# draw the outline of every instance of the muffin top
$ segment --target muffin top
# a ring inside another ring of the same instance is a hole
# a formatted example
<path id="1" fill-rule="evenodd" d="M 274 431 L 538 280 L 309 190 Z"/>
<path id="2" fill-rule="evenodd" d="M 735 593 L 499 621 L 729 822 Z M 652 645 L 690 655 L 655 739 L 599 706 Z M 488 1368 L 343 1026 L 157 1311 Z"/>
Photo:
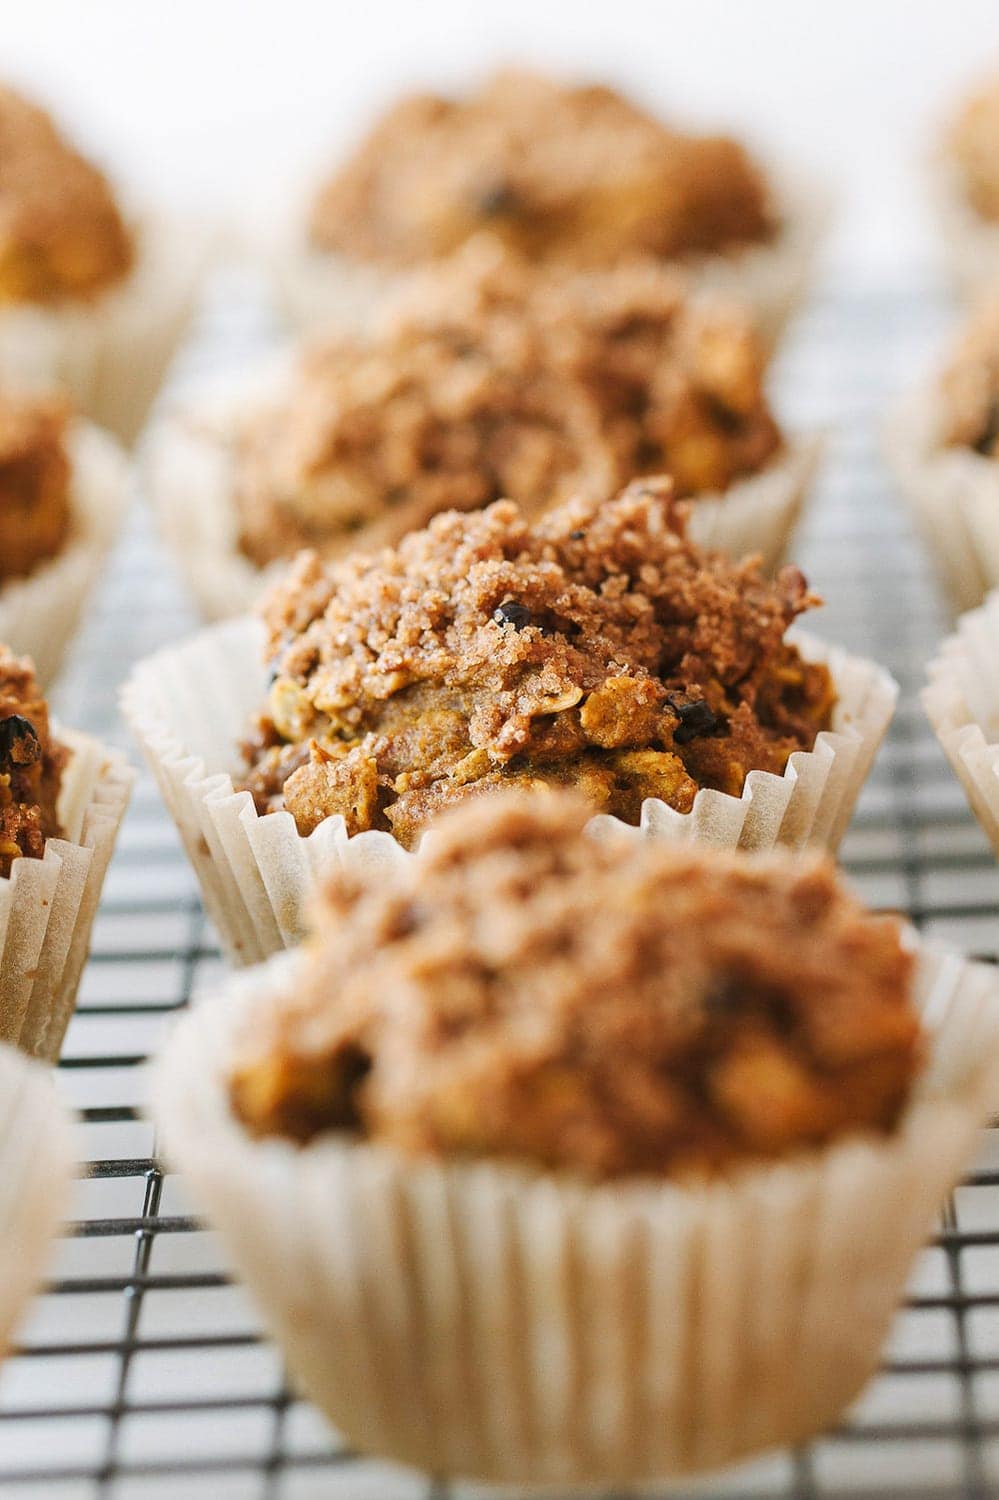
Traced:
<path id="1" fill-rule="evenodd" d="M 0 85 L 0 303 L 50 303 L 68 299 L 89 299 L 125 277 L 133 262 L 133 245 L 106 178 L 61 136 L 49 114 L 10 88 Z"/>
<path id="2" fill-rule="evenodd" d="M 14 862 L 21 857 L 42 858 L 46 838 L 60 836 L 57 806 L 62 772 L 68 753 L 51 736 L 47 703 L 41 693 L 30 660 L 16 658 L 7 647 L 0 645 L 0 879 L 9 876 Z"/>
<path id="3" fill-rule="evenodd" d="M 636 252 L 670 259 L 690 253 L 724 251 L 769 238 L 776 227 L 766 180 L 742 147 L 728 137 L 687 135 L 666 126 L 607 86 L 570 87 L 532 73 L 504 70 L 462 100 L 422 94 L 403 99 L 380 120 L 352 157 L 319 192 L 311 213 L 309 236 L 315 248 L 390 267 L 405 267 L 448 254 L 479 229 L 491 228 L 532 261 L 553 259 L 603 267 Z"/>
<path id="4" fill-rule="evenodd" d="M 985 81 L 967 100 L 951 125 L 946 142 L 948 157 L 956 169 L 965 195 L 972 208 L 982 217 L 991 220 L 999 218 L 999 73 Z"/>
<path id="5" fill-rule="evenodd" d="M 512 1157 L 598 1176 L 716 1170 L 817 1145 L 850 1131 L 891 1129 L 904 1106 L 920 1055 L 920 1027 L 910 994 L 912 959 L 902 948 L 898 921 L 870 916 L 845 890 L 826 856 L 777 854 L 752 857 L 628 837 L 624 831 L 599 842 L 584 835 L 588 807 L 565 793 L 539 798 L 499 792 L 447 815 L 416 860 L 368 875 L 339 871 L 321 888 L 304 972 L 294 991 L 256 1005 L 239 1038 L 231 1080 L 233 1108 L 250 1130 L 306 1142 L 324 1130 L 342 1127 L 417 1155 Z"/>
<path id="6" fill-rule="evenodd" d="M 595 807 L 636 822 L 643 798 L 657 797 L 686 812 L 702 785 L 738 794 L 750 768 L 782 772 L 793 749 L 809 749 L 828 722 L 835 693 L 826 667 L 805 662 L 783 633 L 796 615 L 819 602 L 794 567 L 764 580 L 754 558 L 739 563 L 700 549 L 686 537 L 687 508 L 662 480 L 637 482 L 610 501 L 573 499 L 531 523 L 512 501 L 467 514 L 446 512 L 391 550 L 323 565 L 314 553 L 304 553 L 265 599 L 266 653 L 274 685 L 246 748 L 249 768 L 244 780 L 262 811 L 287 806 L 304 834 L 334 812 L 344 815 L 349 831 L 388 828 L 408 847 L 440 808 L 498 784 L 574 784 Z"/>
<path id="7" fill-rule="evenodd" d="M 66 444 L 70 409 L 61 397 L 22 395 L 0 389 L 0 582 L 28 574 L 38 563 L 59 553 L 70 528 L 71 466 Z"/>
<path id="8" fill-rule="evenodd" d="M 493 236 L 478 236 L 446 263 L 417 276 L 370 342 L 332 341 L 308 351 L 281 403 L 253 414 L 237 444 L 235 494 L 244 551 L 258 566 L 311 545 L 328 557 L 356 546 L 368 548 L 393 542 L 443 509 L 474 509 L 501 498 L 515 498 L 529 515 L 573 493 L 605 495 L 643 474 L 670 472 L 681 496 L 720 490 L 764 466 L 780 450 L 781 438 L 764 394 L 765 354 L 745 316 L 722 305 L 689 300 L 675 272 L 648 258 L 599 273 L 537 273 Z"/>

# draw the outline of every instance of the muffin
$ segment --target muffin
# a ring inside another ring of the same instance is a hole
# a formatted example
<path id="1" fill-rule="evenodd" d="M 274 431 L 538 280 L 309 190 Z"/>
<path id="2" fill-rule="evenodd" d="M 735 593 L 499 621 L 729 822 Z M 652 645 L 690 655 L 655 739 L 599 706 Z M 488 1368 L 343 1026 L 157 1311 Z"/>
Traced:
<path id="1" fill-rule="evenodd" d="M 839 883 L 827 857 L 739 854 L 637 841 L 623 828 L 601 842 L 586 835 L 587 805 L 561 792 L 544 799 L 500 791 L 447 815 L 413 858 L 369 863 L 359 843 L 318 893 L 309 945 L 248 975 L 183 1021 L 158 1065 L 152 1094 L 168 1158 L 183 1170 L 279 1341 L 292 1374 L 351 1444 L 436 1473 L 499 1483 L 624 1486 L 717 1466 L 827 1428 L 872 1374 L 911 1265 L 999 1087 L 999 981 L 985 970 L 914 954 L 895 919 L 869 916 Z"/>
<path id="2" fill-rule="evenodd" d="M 822 216 L 812 196 L 782 192 L 740 143 L 727 137 L 694 135 L 665 124 L 608 86 L 568 85 L 527 71 L 503 70 L 460 99 L 425 94 L 405 97 L 390 109 L 318 190 L 276 261 L 279 289 L 297 324 L 363 325 L 394 278 L 446 257 L 483 229 L 496 234 L 531 264 L 598 270 L 643 256 L 683 266 L 705 284 L 737 292 L 753 306 L 767 335 L 774 338 L 802 292 Z"/>
<path id="3" fill-rule="evenodd" d="M 301 934 L 301 899 L 310 867 L 335 854 L 341 838 L 394 839 L 409 848 L 439 811 L 498 786 L 576 787 L 597 812 L 669 837 L 752 847 L 819 842 L 836 847 L 895 702 L 895 684 L 877 668 L 814 642 L 785 640 L 787 625 L 818 601 L 794 567 L 767 581 L 752 558 L 739 563 L 701 549 L 685 535 L 686 509 L 663 479 L 636 483 L 612 501 L 569 500 L 532 523 L 512 501 L 479 512 L 446 512 L 390 550 L 322 564 L 315 553 L 303 553 L 261 606 L 264 641 L 245 621 L 214 629 L 139 666 L 125 692 L 124 709 L 161 783 L 230 954 L 250 961 Z M 241 768 L 231 741 L 245 740 Z"/>
<path id="4" fill-rule="evenodd" d="M 0 387 L 0 637 L 32 657 L 42 683 L 51 682 L 74 635 L 88 595 L 114 539 L 128 496 L 128 467 L 123 453 L 111 437 L 76 416 L 62 394 L 17 392 Z"/>
<path id="5" fill-rule="evenodd" d="M 935 216 L 940 229 L 947 268 L 961 294 L 975 298 L 999 276 L 999 105 L 999 74 L 993 73 L 963 100 L 948 123 L 934 161 L 932 181 Z"/>
<path id="6" fill-rule="evenodd" d="M 0 998 L 0 1040 L 50 1062 L 58 1057 L 75 1002 L 103 880 L 134 777 L 123 758 L 86 736 L 54 726 L 30 661 L 17 657 L 0 645 Z"/>
<path id="7" fill-rule="evenodd" d="M 922 693 L 922 703 L 973 811 L 994 849 L 999 855 L 999 783 L 996 776 L 999 763 L 999 652 L 999 591 L 993 591 L 978 608 L 960 616 L 955 633 L 946 639 L 928 667 L 929 684 Z"/>
<path id="8" fill-rule="evenodd" d="M 48 1248 L 66 1208 L 75 1156 L 66 1114 L 45 1071 L 7 1047 L 0 1045 L 0 1226 L 0 1358 L 6 1352 L 26 1302 L 42 1280 L 48 1260 Z"/>
<path id="9" fill-rule="evenodd" d="M 888 453 L 901 489 L 926 540 L 948 598 L 957 611 L 975 606 L 999 579 L 999 359 L 999 296 L 980 302 L 961 330 L 945 362 L 931 380 L 903 397 L 894 412 L 887 433 Z"/>
<path id="10" fill-rule="evenodd" d="M 261 591 L 261 570 L 307 546 L 327 557 L 395 542 L 442 510 L 474 508 L 512 497 L 531 515 L 572 494 L 605 496 L 640 475 L 670 472 L 679 494 L 697 498 L 692 534 L 735 555 L 757 549 L 771 568 L 783 552 L 817 459 L 817 439 L 784 439 L 764 394 L 765 352 L 750 323 L 732 306 L 690 297 L 674 270 L 646 258 L 606 272 L 538 273 L 491 236 L 479 236 L 441 266 L 418 275 L 367 340 L 340 335 L 300 351 L 293 366 L 236 378 L 164 419 L 148 445 L 143 472 L 164 533 L 209 618 L 249 608 Z"/>
<path id="11" fill-rule="evenodd" d="M 129 442 L 138 431 L 187 316 L 203 253 L 190 226 L 181 231 L 151 220 L 129 220 L 104 175 L 67 140 L 44 110 L 8 86 L 0 86 L 0 157 L 4 162 L 0 187 L 0 379 L 64 383 L 85 414 Z"/>

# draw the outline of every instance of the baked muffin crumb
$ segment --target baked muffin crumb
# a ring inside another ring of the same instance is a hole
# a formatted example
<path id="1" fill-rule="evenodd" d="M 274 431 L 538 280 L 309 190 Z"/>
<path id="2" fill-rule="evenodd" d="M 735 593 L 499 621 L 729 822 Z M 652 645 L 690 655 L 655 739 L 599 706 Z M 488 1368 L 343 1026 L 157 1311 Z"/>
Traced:
<path id="1" fill-rule="evenodd" d="M 15 657 L 7 647 L 0 645 L 0 878 L 7 878 L 18 858 L 43 858 L 46 838 L 60 836 L 57 804 L 63 768 L 69 753 L 51 737 L 48 709 L 28 660 Z"/>
<path id="2" fill-rule="evenodd" d="M 383 827 L 410 848 L 426 824 L 447 806 L 500 785 L 574 786 L 599 810 L 637 823 L 643 799 L 654 796 L 685 812 L 702 786 L 738 795 L 751 768 L 782 773 L 793 750 L 811 749 L 817 733 L 829 724 L 835 692 L 827 667 L 806 662 L 784 635 L 793 618 L 819 602 L 793 567 L 766 581 L 753 558 L 738 563 L 700 549 L 685 536 L 687 510 L 664 480 L 635 483 L 611 501 L 573 499 L 532 523 L 508 500 L 468 515 L 448 512 L 378 556 L 355 555 L 324 566 L 314 553 L 304 553 L 265 599 L 266 654 L 273 680 L 268 701 L 245 746 L 247 770 L 242 780 L 263 812 L 287 807 L 304 835 L 333 813 L 344 816 L 349 833 Z"/>
<path id="3" fill-rule="evenodd" d="M 941 441 L 947 446 L 967 447 L 987 457 L 999 457 L 999 298 L 993 297 L 977 307 L 967 321 L 939 379 L 942 415 Z"/>
<path id="4" fill-rule="evenodd" d="M 745 856 L 617 836 L 596 841 L 582 832 L 590 809 L 575 797 L 497 793 L 445 817 L 416 861 L 368 876 L 339 870 L 322 887 L 300 987 L 256 1006 L 240 1038 L 231 1080 L 234 1111 L 251 1131 L 306 1142 L 328 1129 L 347 1129 L 415 1155 L 509 1157 L 601 1177 L 717 1170 L 822 1144 L 850 1131 L 889 1131 L 904 1107 L 920 1056 L 920 1027 L 910 994 L 912 963 L 894 919 L 871 917 L 841 886 L 826 856 Z"/>

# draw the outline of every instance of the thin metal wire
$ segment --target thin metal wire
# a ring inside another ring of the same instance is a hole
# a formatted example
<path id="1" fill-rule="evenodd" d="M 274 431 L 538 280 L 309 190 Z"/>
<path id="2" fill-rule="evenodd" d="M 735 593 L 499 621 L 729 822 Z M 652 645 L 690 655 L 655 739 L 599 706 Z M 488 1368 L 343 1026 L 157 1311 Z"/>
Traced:
<path id="1" fill-rule="evenodd" d="M 217 1247 L 156 1161 L 152 1132 L 143 1119 L 144 1060 L 170 1018 L 221 966 L 190 872 L 148 778 L 142 779 L 111 871 L 83 991 L 58 1077 L 81 1117 L 88 1154 L 59 1263 L 0 1379 L 0 1494 L 115 1500 L 158 1494 L 237 1496 L 252 1500 L 369 1494 L 388 1500 L 452 1496 L 447 1484 L 414 1481 L 349 1453 L 286 1387 L 281 1368 Z M 810 311 L 780 373 L 783 404 L 802 423 L 836 428 L 838 435 L 798 554 L 829 603 L 819 630 L 891 665 L 904 686 L 901 708 L 844 850 L 851 876 L 872 905 L 905 908 L 924 930 L 994 962 L 999 928 L 999 871 L 938 751 L 916 701 L 924 664 L 945 628 L 925 562 L 877 460 L 876 423 L 886 399 L 927 356 L 947 310 L 920 292 L 829 295 Z M 885 1356 L 882 1377 L 841 1430 L 797 1453 L 768 1458 L 707 1490 L 728 1500 L 762 1494 L 809 1500 L 872 1494 L 977 1500 L 999 1484 L 999 1133 L 992 1131 L 988 1150 L 945 1215 Z M 115 691 L 131 660 L 194 625 L 182 592 L 141 513 L 119 555 L 57 703 L 65 719 L 126 743 L 115 710 Z M 177 383 L 243 360 L 270 344 L 274 329 L 243 285 L 215 299 Z"/>

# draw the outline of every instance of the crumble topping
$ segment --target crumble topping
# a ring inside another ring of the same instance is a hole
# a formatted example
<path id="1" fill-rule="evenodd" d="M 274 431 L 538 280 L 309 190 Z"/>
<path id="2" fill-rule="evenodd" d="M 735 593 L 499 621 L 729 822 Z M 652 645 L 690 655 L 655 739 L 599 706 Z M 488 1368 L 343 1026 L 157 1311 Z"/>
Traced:
<path id="1" fill-rule="evenodd" d="M 417 860 L 367 877 L 341 870 L 326 881 L 317 900 L 303 978 L 297 991 L 258 1002 L 238 1042 L 230 1083 L 234 1110 L 250 1131 L 306 1141 L 329 1129 L 348 1130 L 411 1154 L 513 1158 L 601 1177 L 717 1170 L 822 1144 L 851 1131 L 890 1131 L 904 1107 L 920 1057 L 920 1026 L 910 993 L 912 958 L 901 947 L 898 920 L 869 915 L 839 882 L 828 857 L 781 852 L 755 857 L 625 838 L 595 841 L 582 832 L 589 808 L 565 793 L 537 799 L 500 792 L 446 816 Z"/>
<path id="2" fill-rule="evenodd" d="M 820 602 L 794 567 L 767 581 L 753 558 L 738 563 L 698 548 L 685 534 L 687 510 L 664 480 L 637 482 L 611 501 L 572 500 L 532 522 L 509 500 L 469 514 L 447 512 L 377 557 L 357 554 L 324 566 L 315 553 L 303 553 L 262 604 L 272 688 L 245 747 L 247 786 L 261 812 L 286 807 L 304 835 L 333 813 L 344 815 L 349 833 L 382 827 L 411 847 L 428 821 L 446 806 L 499 785 L 574 786 L 598 809 L 637 823 L 643 798 L 657 797 L 686 812 L 700 786 L 740 794 L 749 769 L 782 772 L 792 751 L 809 748 L 829 721 L 836 691 L 826 666 L 807 663 L 783 634 L 795 616 Z"/>

